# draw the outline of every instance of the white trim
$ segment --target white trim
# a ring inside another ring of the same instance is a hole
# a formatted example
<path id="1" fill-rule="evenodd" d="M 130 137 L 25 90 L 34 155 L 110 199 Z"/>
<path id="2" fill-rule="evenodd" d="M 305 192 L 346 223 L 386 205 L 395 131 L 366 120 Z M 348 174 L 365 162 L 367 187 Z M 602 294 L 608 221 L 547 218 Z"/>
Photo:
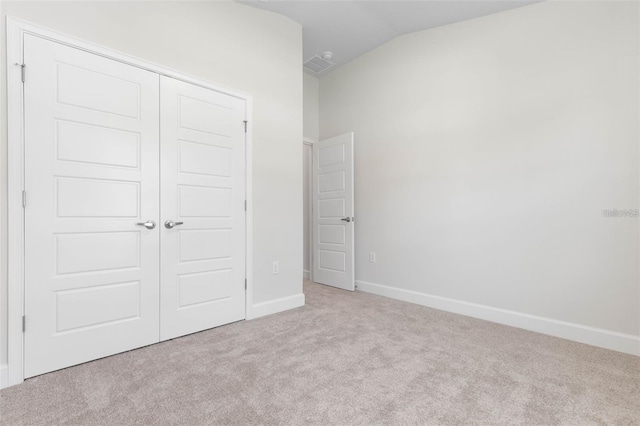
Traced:
<path id="1" fill-rule="evenodd" d="M 8 369 L 7 364 L 4 364 L 0 365 L 0 389 L 8 386 Z"/>
<path id="2" fill-rule="evenodd" d="M 314 261 L 313 252 L 313 237 L 314 233 L 312 232 L 313 222 L 313 148 L 314 140 L 309 138 L 303 137 L 303 145 L 309 147 L 309 161 L 307 165 L 308 183 L 308 216 L 307 218 L 309 226 L 309 231 L 310 235 L 307 236 L 308 242 L 309 264 L 309 270 L 303 270 L 303 279 L 307 279 L 313 281 L 313 276 L 312 274 Z"/>
<path id="3" fill-rule="evenodd" d="M 244 100 L 246 104 L 246 119 L 248 123 L 246 137 L 246 196 L 247 201 L 246 224 L 246 272 L 247 284 L 245 310 L 246 319 L 252 318 L 253 283 L 252 161 L 253 128 L 252 117 L 253 100 L 250 95 L 182 73 L 158 64 L 153 63 L 104 47 L 50 30 L 7 15 L 6 23 L 7 41 L 7 75 L 8 173 L 8 300 L 8 357 L 6 369 L 7 382 L 0 387 L 15 385 L 23 382 L 23 347 L 22 318 L 24 310 L 24 220 L 22 205 L 22 191 L 24 187 L 23 89 L 20 67 L 13 64 L 23 64 L 23 40 L 25 34 L 30 34 L 133 66 Z"/>
<path id="4" fill-rule="evenodd" d="M 640 329 L 640 310 L 638 313 L 638 319 L 637 317 L 639 329 Z M 638 116 L 638 125 L 639 129 L 638 129 L 640 132 L 640 113 Z M 638 261 L 637 265 L 640 265 L 640 253 L 638 253 Z M 638 19 L 640 19 L 640 8 L 638 8 Z M 638 302 L 639 302 L 638 306 L 640 306 L 640 294 L 638 294 Z M 640 288 L 640 276 L 639 274 L 638 288 Z M 640 242 L 640 232 L 639 230 L 638 236 L 639 244 Z M 640 97 L 640 89 L 639 87 L 638 93 L 639 99 Z M 638 160 L 640 160 L 640 156 L 639 154 Z M 640 196 L 640 191 L 638 195 Z M 639 140 L 639 144 L 640 146 L 640 142 Z M 638 152 L 640 153 L 640 149 Z M 640 73 L 639 76 L 640 78 Z"/>
<path id="5" fill-rule="evenodd" d="M 300 307 L 305 305 L 305 295 L 302 293 L 295 295 L 273 300 L 256 304 L 252 306 L 253 319 L 265 316 Z"/>
<path id="6" fill-rule="evenodd" d="M 254 286 L 253 263 L 253 200 L 252 181 L 253 171 L 252 167 L 253 161 L 253 99 L 249 96 L 246 101 L 246 106 L 247 110 L 246 114 L 247 126 L 245 154 L 246 156 L 246 169 L 245 173 L 246 187 L 245 198 L 247 202 L 247 208 L 245 220 L 246 233 L 245 258 L 245 277 L 247 281 L 247 286 L 245 294 L 246 299 L 245 306 L 245 318 L 248 320 L 253 318 L 252 306 L 253 302 Z"/>
<path id="7" fill-rule="evenodd" d="M 542 317 L 443 297 L 357 280 L 357 290 L 458 314 L 472 317 L 570 340 L 633 355 L 640 356 L 640 336 L 636 336 Z"/>
<path id="8" fill-rule="evenodd" d="M 23 86 L 21 82 L 21 68 L 15 64 L 23 64 L 23 51 L 22 44 L 24 31 L 16 21 L 7 17 L 7 65 L 7 128 L 8 154 L 7 159 L 8 175 L 7 220 L 8 224 L 7 241 L 7 324 L 8 328 L 7 343 L 7 386 L 22 383 L 24 379 L 23 370 L 23 347 L 22 318 L 24 310 L 24 216 L 22 206 L 22 193 L 24 186 L 24 165 L 23 148 L 24 144 L 23 123 Z"/>

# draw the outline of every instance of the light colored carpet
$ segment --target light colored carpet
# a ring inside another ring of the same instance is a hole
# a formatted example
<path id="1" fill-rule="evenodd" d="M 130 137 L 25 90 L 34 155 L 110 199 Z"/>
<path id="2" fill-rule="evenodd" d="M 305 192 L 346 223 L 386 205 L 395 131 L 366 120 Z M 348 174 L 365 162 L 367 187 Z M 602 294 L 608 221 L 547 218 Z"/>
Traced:
<path id="1" fill-rule="evenodd" d="M 261 319 L 236 323 L 30 379 L 23 384 L 0 391 L 1 424 L 51 425 L 62 424 L 93 425 L 315 424 L 343 424 L 575 424 L 640 424 L 640 358 L 359 292 L 351 293 L 315 284 L 305 283 L 307 306 Z"/>

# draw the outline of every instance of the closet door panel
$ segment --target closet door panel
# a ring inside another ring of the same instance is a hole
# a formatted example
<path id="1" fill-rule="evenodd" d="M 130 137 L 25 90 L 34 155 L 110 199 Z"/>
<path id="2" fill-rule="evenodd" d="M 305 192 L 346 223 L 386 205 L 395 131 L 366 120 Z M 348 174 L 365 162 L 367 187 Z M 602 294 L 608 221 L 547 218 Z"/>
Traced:
<path id="1" fill-rule="evenodd" d="M 159 75 L 32 35 L 25 35 L 24 53 L 29 72 L 24 86 L 25 106 L 25 186 L 27 202 L 25 210 L 25 378 L 150 344 L 159 341 L 159 229 L 136 225 L 150 220 L 159 222 Z"/>
<path id="2" fill-rule="evenodd" d="M 240 99 L 166 77 L 161 77 L 161 213 L 163 224 L 161 236 L 161 340 L 168 339 L 229 323 L 245 318 L 245 210 L 245 135 L 244 130 L 245 102 Z"/>

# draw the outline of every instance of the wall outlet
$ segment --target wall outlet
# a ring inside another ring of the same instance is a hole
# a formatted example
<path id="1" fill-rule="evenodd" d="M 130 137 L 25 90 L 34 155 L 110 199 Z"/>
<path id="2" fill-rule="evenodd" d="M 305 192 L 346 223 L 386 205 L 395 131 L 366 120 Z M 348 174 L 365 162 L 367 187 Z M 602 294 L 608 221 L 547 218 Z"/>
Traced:
<path id="1" fill-rule="evenodd" d="M 272 274 L 279 274 L 279 261 L 274 261 L 272 264 Z"/>
<path id="2" fill-rule="evenodd" d="M 374 252 L 370 252 L 369 255 L 369 262 L 372 263 L 376 263 L 376 253 Z"/>

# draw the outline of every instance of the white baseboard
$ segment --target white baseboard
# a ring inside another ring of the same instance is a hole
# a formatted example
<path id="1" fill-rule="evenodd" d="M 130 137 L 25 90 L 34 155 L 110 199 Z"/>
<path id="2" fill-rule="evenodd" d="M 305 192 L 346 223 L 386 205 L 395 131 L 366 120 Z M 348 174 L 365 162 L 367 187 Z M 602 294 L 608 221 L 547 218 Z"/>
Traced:
<path id="1" fill-rule="evenodd" d="M 8 369 L 7 364 L 4 364 L 0 365 L 0 389 L 8 387 Z"/>
<path id="2" fill-rule="evenodd" d="M 522 313 L 423 293 L 362 281 L 356 281 L 357 290 L 454 313 L 472 317 L 570 340 L 633 355 L 640 356 L 640 337 L 592 327 Z"/>
<path id="3" fill-rule="evenodd" d="M 265 302 L 252 305 L 251 312 L 251 319 L 253 319 L 300 307 L 305 305 L 305 295 L 302 293 L 296 295 Z"/>
<path id="4" fill-rule="evenodd" d="M 303 278 L 308 280 L 309 278 L 310 280 L 310 271 L 308 270 L 303 270 Z"/>

